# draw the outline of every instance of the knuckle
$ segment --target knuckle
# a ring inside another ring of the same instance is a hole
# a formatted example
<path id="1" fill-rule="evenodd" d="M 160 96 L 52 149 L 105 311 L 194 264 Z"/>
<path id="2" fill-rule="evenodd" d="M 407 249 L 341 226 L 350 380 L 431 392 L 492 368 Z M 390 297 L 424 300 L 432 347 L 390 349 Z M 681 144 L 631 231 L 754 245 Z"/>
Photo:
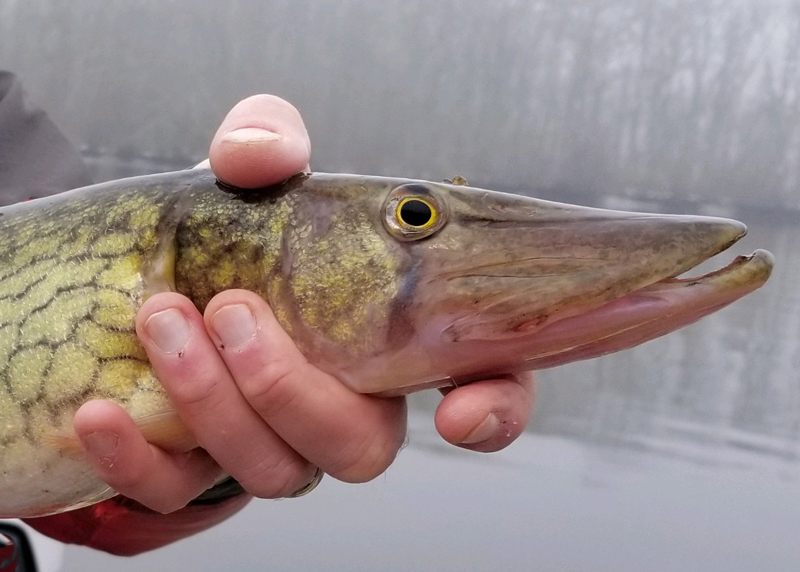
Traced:
<path id="1" fill-rule="evenodd" d="M 275 499 L 287 497 L 303 486 L 306 473 L 310 472 L 308 463 L 299 462 L 294 455 L 288 454 L 274 461 L 263 461 L 245 471 L 241 477 L 237 476 L 237 480 L 247 492 L 258 498 Z"/>
<path id="2" fill-rule="evenodd" d="M 209 403 L 218 393 L 220 381 L 217 377 L 207 376 L 200 376 L 193 380 L 179 380 L 171 377 L 161 381 L 168 387 L 170 395 L 174 401 L 184 406 L 191 407 Z"/>
<path id="3" fill-rule="evenodd" d="M 304 375 L 305 364 L 293 365 L 283 360 L 271 360 L 262 366 L 256 374 L 243 381 L 237 381 L 241 392 L 250 405 L 264 417 L 268 417 L 290 406 L 300 396 L 297 380 Z"/>
<path id="4" fill-rule="evenodd" d="M 329 472 L 334 477 L 347 483 L 363 483 L 373 480 L 385 472 L 395 459 L 400 448 L 400 444 L 395 443 L 393 439 L 389 439 L 383 436 L 368 435 L 359 443 L 347 450 L 343 451 L 340 457 L 342 464 Z"/>

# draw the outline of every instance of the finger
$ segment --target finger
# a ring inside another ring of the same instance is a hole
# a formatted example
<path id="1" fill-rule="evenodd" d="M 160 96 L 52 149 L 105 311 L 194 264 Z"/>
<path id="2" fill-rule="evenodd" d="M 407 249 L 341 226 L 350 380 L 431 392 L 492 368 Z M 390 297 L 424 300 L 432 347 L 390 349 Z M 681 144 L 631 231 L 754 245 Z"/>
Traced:
<path id="1" fill-rule="evenodd" d="M 472 450 L 483 452 L 491 452 L 505 448 L 521 434 L 529 420 L 535 399 L 535 383 L 532 373 L 525 373 L 503 378 L 478 382 L 454 389 L 448 392 L 440 404 L 435 416 L 435 423 L 438 431 L 445 440 L 453 444 Z"/>
<path id="2" fill-rule="evenodd" d="M 202 317 L 189 299 L 177 293 L 162 293 L 147 300 L 138 313 L 136 323 L 137 332 L 157 375 L 177 409 L 181 418 L 206 451 L 251 494 L 264 498 L 287 497 L 313 479 L 316 469 L 282 440 L 250 406 L 240 393 L 205 329 Z"/>
<path id="3" fill-rule="evenodd" d="M 405 399 L 380 399 L 354 393 L 331 376 L 310 365 L 276 320 L 268 305 L 255 294 L 241 290 L 229 290 L 218 295 L 210 302 L 205 311 L 206 326 L 245 398 L 267 423 L 289 444 L 311 462 L 338 479 L 350 482 L 362 482 L 373 478 L 385 471 L 396 455 L 404 440 L 406 431 Z"/>
<path id="4" fill-rule="evenodd" d="M 217 177 L 225 183 L 242 188 L 257 188 L 276 184 L 307 168 L 310 158 L 310 139 L 298 110 L 283 99 L 270 95 L 256 95 L 240 102 L 232 109 L 222 123 L 211 143 L 209 154 L 210 165 Z"/>
<path id="5" fill-rule="evenodd" d="M 90 462 L 102 479 L 115 491 L 133 499 L 153 510 L 166 513 L 180 509 L 193 499 L 212 486 L 221 474 L 220 468 L 205 452 L 199 449 L 180 454 L 169 454 L 146 442 L 133 421 L 121 407 L 113 402 L 96 400 L 85 403 L 74 416 L 74 428 L 83 445 Z"/>

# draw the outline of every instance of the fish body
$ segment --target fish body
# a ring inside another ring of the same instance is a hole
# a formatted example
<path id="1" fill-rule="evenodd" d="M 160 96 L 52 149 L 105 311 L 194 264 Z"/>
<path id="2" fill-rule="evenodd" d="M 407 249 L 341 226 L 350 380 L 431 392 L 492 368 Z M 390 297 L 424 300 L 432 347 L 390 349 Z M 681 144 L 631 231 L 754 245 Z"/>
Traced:
<path id="1" fill-rule="evenodd" d="M 144 426 L 174 412 L 136 337 L 133 318 L 146 297 L 170 289 L 187 295 L 201 310 L 216 293 L 235 287 L 255 291 L 270 303 L 279 321 L 311 362 L 359 392 L 390 395 L 475 380 L 485 376 L 552 366 L 628 348 L 701 318 L 764 284 L 772 268 L 772 256 L 761 250 L 707 276 L 683 280 L 674 278 L 740 239 L 746 229 L 738 222 L 717 218 L 626 213 L 566 205 L 450 184 L 387 178 L 322 174 L 298 175 L 278 186 L 255 190 L 232 189 L 218 182 L 210 171 L 200 169 L 112 182 L 0 209 L 0 517 L 40 516 L 77 508 L 114 495 L 77 453 L 59 445 L 60 436 L 71 435 L 71 418 L 82 403 L 97 398 L 115 400 Z M 186 431 L 177 421 L 170 431 Z"/>

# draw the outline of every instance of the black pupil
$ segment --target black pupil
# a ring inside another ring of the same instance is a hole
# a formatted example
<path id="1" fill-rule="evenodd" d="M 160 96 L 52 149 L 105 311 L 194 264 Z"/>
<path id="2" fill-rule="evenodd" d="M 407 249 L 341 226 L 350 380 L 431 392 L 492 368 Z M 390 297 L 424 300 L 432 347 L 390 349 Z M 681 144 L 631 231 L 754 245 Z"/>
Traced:
<path id="1" fill-rule="evenodd" d="M 429 223 L 433 216 L 430 206 L 424 202 L 419 200 L 409 200 L 402 204 L 400 211 L 400 216 L 403 222 L 410 226 L 421 227 Z"/>

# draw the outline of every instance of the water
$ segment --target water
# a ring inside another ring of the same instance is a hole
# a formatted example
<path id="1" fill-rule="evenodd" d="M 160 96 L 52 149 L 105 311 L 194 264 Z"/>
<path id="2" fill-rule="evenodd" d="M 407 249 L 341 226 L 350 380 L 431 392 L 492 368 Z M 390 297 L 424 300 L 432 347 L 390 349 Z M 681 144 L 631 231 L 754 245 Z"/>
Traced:
<path id="1" fill-rule="evenodd" d="M 299 104 L 312 134 L 317 169 L 439 178 L 463 174 L 473 183 L 591 204 L 738 216 L 750 225 L 750 235 L 708 267 L 718 267 L 759 247 L 771 250 L 778 260 L 774 276 L 763 290 L 694 326 L 627 352 L 539 373 L 539 402 L 529 430 L 508 450 L 492 455 L 471 454 L 446 445 L 436 435 L 431 421 L 437 394 L 412 396 L 410 443 L 386 475 L 362 487 L 327 481 L 311 496 L 289 501 L 252 503 L 242 514 L 206 533 L 148 555 L 126 561 L 76 547 L 67 548 L 65 570 L 342 570 L 535 570 L 544 572 L 793 571 L 800 569 L 800 273 L 797 182 L 800 178 L 800 48 L 800 2 L 789 0 L 706 0 L 500 1 L 491 3 L 395 1 L 306 2 L 238 0 L 221 4 L 135 0 L 99 11 L 95 2 L 60 3 L 7 0 L 0 4 L 0 66 L 14 69 L 79 146 L 99 179 L 189 166 L 201 158 L 220 117 L 240 97 L 263 90 L 278 93 Z"/>

